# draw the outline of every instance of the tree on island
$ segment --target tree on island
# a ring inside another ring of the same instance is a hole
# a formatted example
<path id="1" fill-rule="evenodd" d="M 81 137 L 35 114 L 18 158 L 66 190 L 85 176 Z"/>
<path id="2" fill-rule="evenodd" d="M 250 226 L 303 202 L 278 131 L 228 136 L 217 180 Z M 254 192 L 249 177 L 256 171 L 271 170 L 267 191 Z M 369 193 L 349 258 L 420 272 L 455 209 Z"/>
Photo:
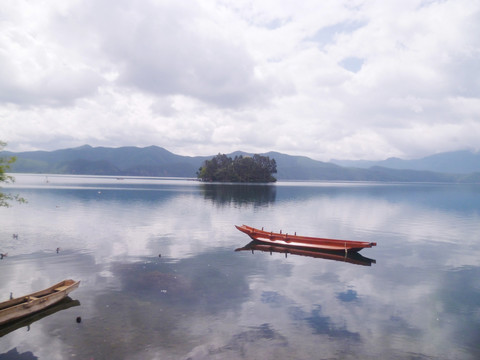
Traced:
<path id="1" fill-rule="evenodd" d="M 6 174 L 6 171 L 9 170 L 11 164 L 16 161 L 16 157 L 4 158 L 0 157 L 0 183 L 12 183 L 15 181 L 14 177 Z M 21 203 L 27 202 L 22 198 L 17 195 L 6 194 L 0 191 L 0 207 L 9 207 L 10 205 L 9 201 L 15 200 Z M 0 153 L 7 144 L 1 141 L 0 141 Z"/>
<path id="2" fill-rule="evenodd" d="M 271 159 L 268 157 L 256 154 L 252 157 L 248 156 L 237 156 L 233 159 L 223 154 L 219 154 L 210 160 L 206 160 L 197 173 L 197 178 L 203 181 L 214 182 L 240 182 L 244 183 L 251 182 L 262 183 L 271 182 L 275 182 L 276 178 L 271 175 L 277 172 L 276 163 L 275 159 Z"/>

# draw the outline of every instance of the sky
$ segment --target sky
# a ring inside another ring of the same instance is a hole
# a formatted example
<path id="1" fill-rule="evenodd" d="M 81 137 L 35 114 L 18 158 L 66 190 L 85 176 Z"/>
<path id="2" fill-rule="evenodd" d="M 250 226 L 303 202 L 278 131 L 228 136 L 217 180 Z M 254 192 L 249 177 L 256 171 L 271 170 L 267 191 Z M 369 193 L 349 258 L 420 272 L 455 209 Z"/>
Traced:
<path id="1" fill-rule="evenodd" d="M 300 1 L 274 0 L 184 0 L 68 0 L 2 0 L 0 11 L 0 140 L 6 142 L 8 151 L 53 150 L 85 145 L 113 147 L 156 145 L 180 155 L 212 155 L 240 150 L 255 153 L 274 151 L 326 161 L 333 159 L 358 159 L 379 160 L 394 156 L 409 159 L 455 150 L 480 150 L 480 0 L 304 0 Z"/>

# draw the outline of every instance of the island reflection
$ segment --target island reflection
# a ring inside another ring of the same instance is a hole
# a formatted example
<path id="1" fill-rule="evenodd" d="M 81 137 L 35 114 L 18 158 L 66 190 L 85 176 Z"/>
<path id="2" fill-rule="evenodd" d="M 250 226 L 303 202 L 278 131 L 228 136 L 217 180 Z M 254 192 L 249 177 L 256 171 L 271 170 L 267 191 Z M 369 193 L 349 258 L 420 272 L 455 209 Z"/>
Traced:
<path id="1" fill-rule="evenodd" d="M 276 189 L 275 185 L 255 184 L 203 184 L 201 186 L 205 199 L 210 200 L 218 204 L 226 206 L 232 204 L 242 205 L 243 204 L 252 204 L 255 206 L 261 206 L 270 204 L 276 202 Z"/>

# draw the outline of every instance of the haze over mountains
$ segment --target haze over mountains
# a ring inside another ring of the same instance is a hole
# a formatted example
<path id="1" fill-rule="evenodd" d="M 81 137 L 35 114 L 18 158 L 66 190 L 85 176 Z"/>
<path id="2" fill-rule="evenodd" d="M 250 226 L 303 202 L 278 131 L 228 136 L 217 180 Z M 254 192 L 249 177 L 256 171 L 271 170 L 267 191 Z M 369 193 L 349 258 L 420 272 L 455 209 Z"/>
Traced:
<path id="1" fill-rule="evenodd" d="M 364 168 L 369 168 L 373 166 L 380 166 L 393 169 L 425 170 L 429 171 L 459 174 L 468 174 L 474 172 L 480 172 L 480 154 L 465 150 L 449 152 L 432 155 L 419 159 L 405 160 L 398 158 L 390 158 L 380 161 L 356 160 L 338 160 L 332 159 L 331 162 L 341 166 Z"/>
<path id="2" fill-rule="evenodd" d="M 458 151 L 429 156 L 421 159 L 407 160 L 393 158 L 382 161 L 363 161 L 333 160 L 329 162 L 318 161 L 302 156 L 295 156 L 274 152 L 260 154 L 276 160 L 278 172 L 276 176 L 278 180 L 332 180 L 355 181 L 399 181 L 422 182 L 480 182 L 480 154 L 467 151 Z M 80 147 L 53 151 L 37 151 L 16 153 L 4 151 L 0 153 L 1 157 L 17 156 L 17 160 L 12 166 L 10 171 L 14 173 L 75 174 L 92 175 L 137 176 L 186 177 L 196 177 L 196 172 L 206 159 L 210 159 L 215 155 L 194 157 L 177 155 L 161 147 L 151 146 L 143 148 L 133 147 L 107 148 L 85 145 Z M 241 151 L 226 155 L 232 157 L 239 155 L 252 155 Z"/>

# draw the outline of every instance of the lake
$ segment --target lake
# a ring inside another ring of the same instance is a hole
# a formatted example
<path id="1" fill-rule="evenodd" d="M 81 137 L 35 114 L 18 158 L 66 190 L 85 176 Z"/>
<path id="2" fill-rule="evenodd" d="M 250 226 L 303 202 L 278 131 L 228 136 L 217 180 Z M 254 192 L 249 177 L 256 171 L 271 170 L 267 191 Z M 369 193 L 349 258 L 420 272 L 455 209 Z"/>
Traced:
<path id="1" fill-rule="evenodd" d="M 0 209 L 0 252 L 9 254 L 0 261 L 0 301 L 41 289 L 68 278 L 82 281 L 80 287 L 69 295 L 72 300 L 16 329 L 0 330 L 0 359 L 379 359 L 480 359 L 480 185 L 318 182 L 280 182 L 270 185 L 205 184 L 187 179 L 75 176 L 15 174 L 16 183 L 3 187 L 3 191 L 22 195 L 29 203 Z M 248 249 L 235 251 L 249 244 L 250 238 L 233 227 L 241 224 L 302 235 L 375 242 L 378 246 L 360 251 L 360 259 L 331 259 Z"/>

